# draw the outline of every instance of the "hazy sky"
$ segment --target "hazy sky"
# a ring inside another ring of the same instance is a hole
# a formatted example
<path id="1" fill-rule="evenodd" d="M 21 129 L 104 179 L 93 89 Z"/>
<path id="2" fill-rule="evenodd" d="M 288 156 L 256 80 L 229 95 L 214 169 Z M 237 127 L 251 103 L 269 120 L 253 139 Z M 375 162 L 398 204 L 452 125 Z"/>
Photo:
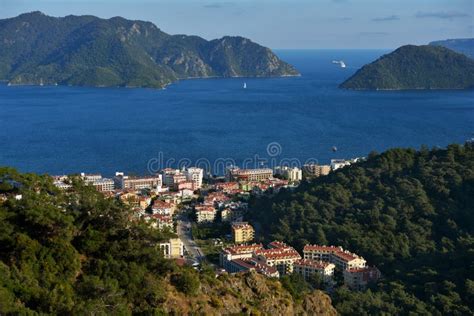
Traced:
<path id="1" fill-rule="evenodd" d="M 432 40 L 465 37 L 474 37 L 474 0 L 252 0 L 126 0 L 0 0 L 0 18 L 11 17 L 26 12 L 39 10 L 49 15 L 56 16 L 91 14 L 105 18 L 116 16 L 151 21 L 164 31 L 171 34 L 189 34 L 198 35 L 207 39 L 217 38 L 227 35 L 241 35 L 272 48 L 394 48 L 404 44 L 425 44 Z"/>

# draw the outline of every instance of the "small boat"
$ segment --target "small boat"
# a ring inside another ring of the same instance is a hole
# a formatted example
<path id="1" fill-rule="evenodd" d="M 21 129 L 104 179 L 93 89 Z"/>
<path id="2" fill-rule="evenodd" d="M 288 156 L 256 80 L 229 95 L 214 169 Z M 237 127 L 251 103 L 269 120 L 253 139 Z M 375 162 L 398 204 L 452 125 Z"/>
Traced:
<path id="1" fill-rule="evenodd" d="M 40 86 L 44 86 L 44 83 L 42 77 L 40 80 Z"/>
<path id="2" fill-rule="evenodd" d="M 336 146 L 333 146 L 332 149 L 333 152 L 337 152 L 337 150 L 338 150 Z"/>
<path id="3" fill-rule="evenodd" d="M 332 63 L 335 64 L 339 64 L 341 68 L 346 68 L 346 65 L 344 61 L 340 60 L 333 60 Z"/>
<path id="4" fill-rule="evenodd" d="M 247 87 L 246 81 L 245 83 L 244 81 L 243 89 L 246 89 Z"/>

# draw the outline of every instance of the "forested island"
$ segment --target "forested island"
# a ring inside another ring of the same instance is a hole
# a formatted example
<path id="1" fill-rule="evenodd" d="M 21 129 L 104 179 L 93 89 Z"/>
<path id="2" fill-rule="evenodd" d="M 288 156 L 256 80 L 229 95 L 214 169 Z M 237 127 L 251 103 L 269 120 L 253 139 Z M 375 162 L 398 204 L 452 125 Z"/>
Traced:
<path id="1" fill-rule="evenodd" d="M 178 79 L 220 77 L 275 77 L 300 75 L 295 68 L 281 60 L 269 49 L 259 45 L 246 38 L 229 36 L 209 41 L 197 36 L 177 35 L 169 35 L 150 22 L 128 20 L 121 17 L 106 19 L 90 16 L 68 16 L 59 18 L 48 16 L 40 12 L 33 12 L 20 15 L 14 18 L 0 20 L 0 81 L 6 81 L 12 85 L 62 85 L 116 87 L 139 87 L 162 88 Z"/>
<path id="2" fill-rule="evenodd" d="M 372 153 L 367 160 L 338 170 L 328 175 L 303 183 L 294 191 L 280 192 L 277 196 L 254 199 L 249 213 L 253 224 L 259 227 L 266 240 L 285 240 L 300 251 L 305 244 L 338 245 L 355 250 L 369 261 L 376 262 L 383 276 L 377 285 L 364 292 L 352 292 L 343 287 L 337 289 L 332 297 L 336 309 L 343 315 L 367 315 L 374 314 L 407 315 L 411 314 L 434 315 L 471 315 L 474 311 L 474 149 L 472 142 L 465 145 L 451 145 L 444 149 L 393 149 L 381 154 Z"/>
<path id="3" fill-rule="evenodd" d="M 362 67 L 352 76 L 340 85 L 341 88 L 355 90 L 404 90 L 427 89 L 470 89 L 474 88 L 474 60 L 462 54 L 441 46 L 431 45 L 418 46 L 412 45 L 405 45 L 390 53 L 381 57 L 375 61 Z"/>

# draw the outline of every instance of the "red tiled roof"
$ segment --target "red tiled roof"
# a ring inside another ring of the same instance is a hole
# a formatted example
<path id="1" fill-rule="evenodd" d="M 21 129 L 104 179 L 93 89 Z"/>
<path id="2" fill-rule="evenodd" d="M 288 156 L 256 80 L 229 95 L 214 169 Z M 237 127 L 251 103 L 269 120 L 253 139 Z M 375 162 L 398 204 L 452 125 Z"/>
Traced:
<path id="1" fill-rule="evenodd" d="M 267 260 L 282 259 L 300 259 L 301 257 L 299 253 L 293 248 L 292 247 L 289 247 L 285 248 L 281 248 L 263 249 L 255 251 L 256 255 L 261 255 L 267 259 Z"/>
<path id="2" fill-rule="evenodd" d="M 335 252 L 334 255 L 340 258 L 345 261 L 352 261 L 352 260 L 360 258 L 355 254 L 349 252 L 345 252 L 341 251 L 339 252 Z"/>
<path id="3" fill-rule="evenodd" d="M 238 245 L 226 248 L 226 249 L 223 250 L 232 254 L 238 254 L 249 253 L 254 252 L 258 250 L 263 249 L 263 245 L 260 243 L 261 244 L 243 245 Z"/>
<path id="4" fill-rule="evenodd" d="M 332 263 L 325 261 L 319 261 L 308 259 L 301 259 L 295 262 L 294 261 L 294 265 L 307 266 L 319 269 L 323 269 L 327 267 L 327 266 Z"/>
<path id="5" fill-rule="evenodd" d="M 305 245 L 303 250 L 304 252 L 309 251 L 316 251 L 332 253 L 335 252 L 339 252 L 343 250 L 342 247 L 330 246 L 311 245 Z"/>

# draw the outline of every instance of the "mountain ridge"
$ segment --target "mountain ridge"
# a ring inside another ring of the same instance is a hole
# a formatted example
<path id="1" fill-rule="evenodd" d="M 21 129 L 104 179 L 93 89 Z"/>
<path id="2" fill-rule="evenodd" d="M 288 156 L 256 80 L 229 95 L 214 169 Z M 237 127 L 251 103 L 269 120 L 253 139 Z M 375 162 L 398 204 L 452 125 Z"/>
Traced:
<path id="1" fill-rule="evenodd" d="M 470 58 L 474 59 L 474 38 L 458 38 L 454 39 L 450 39 L 433 41 L 429 43 L 429 45 L 438 46 L 442 46 L 455 51 L 463 54 Z"/>
<path id="2" fill-rule="evenodd" d="M 55 84 L 85 86 L 112 86 L 161 88 L 180 79 L 219 77 L 275 77 L 300 75 L 294 67 L 281 60 L 268 48 L 259 45 L 246 38 L 226 36 L 219 39 L 208 41 L 198 36 L 176 35 L 169 35 L 150 22 L 115 17 L 104 19 L 89 15 L 82 16 L 70 15 L 63 17 L 52 17 L 37 11 L 11 18 L 0 20 L 0 49 L 0 80 L 6 80 L 11 84 Z"/>

